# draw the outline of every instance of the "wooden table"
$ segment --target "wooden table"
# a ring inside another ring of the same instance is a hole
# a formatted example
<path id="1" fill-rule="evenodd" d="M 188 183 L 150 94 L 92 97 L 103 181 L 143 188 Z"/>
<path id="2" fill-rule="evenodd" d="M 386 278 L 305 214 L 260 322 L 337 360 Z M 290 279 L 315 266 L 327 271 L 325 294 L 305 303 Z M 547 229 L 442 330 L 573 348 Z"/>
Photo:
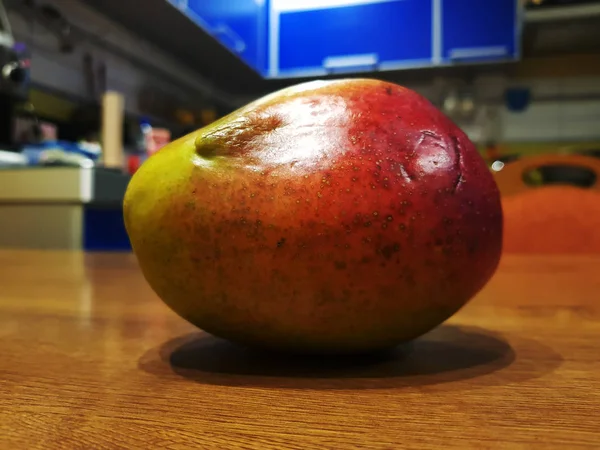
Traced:
<path id="1" fill-rule="evenodd" d="M 505 257 L 495 278 L 473 301 L 445 325 L 387 357 L 332 360 L 298 360 L 268 357 L 241 350 L 202 334 L 169 311 L 146 286 L 131 255 L 0 251 L 0 449 L 185 449 L 292 449 L 555 448 L 559 449 L 600 448 L 600 256 Z"/>

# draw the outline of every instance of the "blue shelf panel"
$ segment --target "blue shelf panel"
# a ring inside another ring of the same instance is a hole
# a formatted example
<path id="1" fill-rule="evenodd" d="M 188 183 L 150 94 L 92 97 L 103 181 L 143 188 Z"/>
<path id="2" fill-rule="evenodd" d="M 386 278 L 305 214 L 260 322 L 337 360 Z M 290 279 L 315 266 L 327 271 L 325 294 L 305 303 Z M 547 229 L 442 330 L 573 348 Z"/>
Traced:
<path id="1" fill-rule="evenodd" d="M 263 75 L 267 72 L 267 30 L 268 3 L 264 0 L 169 0 L 199 26 L 214 37 L 224 46 L 240 58 L 251 67 Z"/>
<path id="2" fill-rule="evenodd" d="M 87 251 L 131 251 L 131 246 L 124 224 L 122 207 L 112 208 L 100 207 L 87 205 L 84 209 L 83 224 L 83 248 Z"/>
<path id="3" fill-rule="evenodd" d="M 513 59 L 519 57 L 520 19 L 520 11 L 516 0 L 489 0 L 475 2 L 471 0 L 442 0 L 442 44 L 443 62 L 491 61 L 498 60 Z"/>

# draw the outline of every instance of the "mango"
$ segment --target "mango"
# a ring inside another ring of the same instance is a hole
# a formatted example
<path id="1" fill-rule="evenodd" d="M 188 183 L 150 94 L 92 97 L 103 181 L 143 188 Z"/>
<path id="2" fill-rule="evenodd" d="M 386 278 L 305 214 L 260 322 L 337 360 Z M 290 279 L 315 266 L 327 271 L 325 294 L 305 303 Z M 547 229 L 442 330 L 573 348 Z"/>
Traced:
<path id="1" fill-rule="evenodd" d="M 294 352 L 323 353 L 355 353 L 386 349 L 422 335 L 451 317 L 486 285 L 498 266 L 502 245 L 502 212 L 499 193 L 490 171 L 465 133 L 420 94 L 398 85 L 371 79 L 345 79 L 302 83 L 261 98 L 211 124 L 167 145 L 144 163 L 130 181 L 124 201 L 124 221 L 142 272 L 155 293 L 178 315 L 209 333 L 248 346 Z"/>

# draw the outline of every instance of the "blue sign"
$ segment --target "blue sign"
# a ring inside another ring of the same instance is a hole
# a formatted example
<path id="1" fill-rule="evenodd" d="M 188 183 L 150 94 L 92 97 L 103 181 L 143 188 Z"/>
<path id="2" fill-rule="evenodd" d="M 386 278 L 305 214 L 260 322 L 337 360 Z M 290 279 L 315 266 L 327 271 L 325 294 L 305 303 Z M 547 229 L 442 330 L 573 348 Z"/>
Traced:
<path id="1" fill-rule="evenodd" d="M 462 0 L 168 0 L 265 78 L 317 76 L 335 73 L 392 70 L 406 68 L 438 66 L 463 63 L 503 61 L 518 59 L 520 54 L 521 9 L 519 0 L 488 0 L 484 1 Z"/>

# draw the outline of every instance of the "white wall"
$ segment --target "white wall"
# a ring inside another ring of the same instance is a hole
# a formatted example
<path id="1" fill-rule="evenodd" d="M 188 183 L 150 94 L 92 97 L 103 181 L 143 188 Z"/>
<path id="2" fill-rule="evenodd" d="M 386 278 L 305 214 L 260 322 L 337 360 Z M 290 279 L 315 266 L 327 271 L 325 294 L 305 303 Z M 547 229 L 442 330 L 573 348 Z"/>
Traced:
<path id="1" fill-rule="evenodd" d="M 507 143 L 592 141 L 600 139 L 600 76 L 579 77 L 581 76 L 520 78 L 503 75 L 486 75 L 475 78 L 472 84 L 474 94 L 477 100 L 480 112 L 475 119 L 464 121 L 454 118 L 474 141 L 481 142 L 493 135 L 494 141 Z M 509 111 L 504 102 L 504 92 L 508 87 L 528 87 L 531 91 L 531 102 L 527 109 L 521 112 Z M 439 79 L 432 83 L 409 86 L 437 103 L 446 88 L 462 80 Z M 483 118 L 486 112 L 492 117 L 493 124 Z"/>
<path id="2" fill-rule="evenodd" d="M 580 141 L 600 139 L 600 77 L 578 78 L 551 78 L 515 81 L 513 83 L 530 87 L 532 92 L 533 101 L 529 108 L 522 112 L 511 112 L 502 107 L 501 119 L 503 123 L 503 139 L 508 142 L 547 141 Z M 544 101 L 544 97 L 550 100 Z"/>

